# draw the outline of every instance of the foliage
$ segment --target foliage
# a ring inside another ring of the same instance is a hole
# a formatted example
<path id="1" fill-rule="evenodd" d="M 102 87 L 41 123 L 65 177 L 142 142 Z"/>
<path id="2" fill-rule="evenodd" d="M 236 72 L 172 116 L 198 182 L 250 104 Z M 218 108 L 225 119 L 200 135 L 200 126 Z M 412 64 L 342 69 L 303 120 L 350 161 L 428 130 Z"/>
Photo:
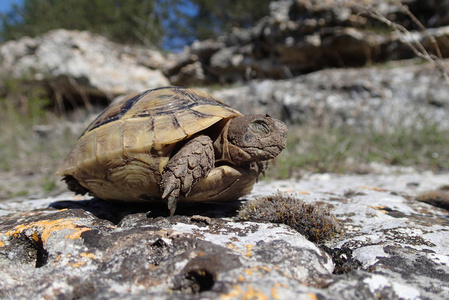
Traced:
<path id="1" fill-rule="evenodd" d="M 184 14 L 185 22 L 186 26 L 180 28 L 176 26 L 171 26 L 174 28 L 177 35 L 182 36 L 190 43 L 195 39 L 202 40 L 215 37 L 225 32 L 230 32 L 234 27 L 243 28 L 247 28 L 253 25 L 260 19 L 269 14 L 269 4 L 272 0 L 248 0 L 244 1 L 234 0 L 223 0 L 219 1 L 209 0 L 190 0 L 191 4 L 195 7 L 193 15 L 189 16 Z"/>
<path id="2" fill-rule="evenodd" d="M 204 39 L 227 32 L 233 27 L 248 27 L 260 18 L 267 14 L 269 0 L 249 0 L 245 1 L 229 0 L 216 1 L 208 0 L 68 0 L 23 0 L 22 4 L 15 4 L 9 12 L 0 15 L 1 28 L 0 37 L 3 41 L 20 38 L 25 35 L 33 37 L 54 29 L 61 28 L 91 31 L 105 36 L 117 42 L 160 46 L 163 42 L 170 47 L 182 46 L 196 39 Z"/>
<path id="3" fill-rule="evenodd" d="M 2 24 L 1 38 L 5 40 L 16 39 L 24 35 L 35 36 L 46 32 L 52 29 L 63 28 L 69 29 L 86 30 L 104 35 L 113 40 L 125 43 L 136 43 L 149 44 L 149 42 L 160 42 L 163 36 L 161 21 L 156 14 L 156 0 L 150 0 L 144 1 L 136 0 L 24 0 L 22 5 L 15 4 L 11 11 L 0 16 L 0 20 Z"/>

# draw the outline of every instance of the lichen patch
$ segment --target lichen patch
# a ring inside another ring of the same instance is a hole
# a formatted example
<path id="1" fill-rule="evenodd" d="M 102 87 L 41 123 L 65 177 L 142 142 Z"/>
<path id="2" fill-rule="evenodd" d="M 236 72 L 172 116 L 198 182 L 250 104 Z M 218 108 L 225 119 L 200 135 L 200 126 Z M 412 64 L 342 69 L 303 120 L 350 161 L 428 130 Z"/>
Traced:
<path id="1" fill-rule="evenodd" d="M 71 220 L 67 219 L 58 219 L 56 220 L 44 220 L 28 223 L 22 224 L 15 227 L 14 230 L 11 230 L 5 233 L 5 235 L 10 236 L 15 236 L 26 231 L 30 229 L 37 229 L 41 232 L 40 235 L 43 242 L 45 244 L 52 233 L 53 232 L 62 230 L 67 229 L 74 230 L 74 232 L 65 236 L 65 238 L 76 239 L 80 238 L 82 233 L 91 229 L 75 223 Z M 35 234 L 35 231 L 32 233 Z"/>

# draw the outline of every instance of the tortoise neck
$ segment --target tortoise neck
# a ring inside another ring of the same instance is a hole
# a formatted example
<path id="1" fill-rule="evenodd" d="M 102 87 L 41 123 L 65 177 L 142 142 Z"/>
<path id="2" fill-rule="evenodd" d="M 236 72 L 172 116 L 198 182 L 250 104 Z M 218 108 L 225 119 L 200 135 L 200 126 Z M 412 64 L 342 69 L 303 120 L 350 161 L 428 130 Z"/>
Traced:
<path id="1" fill-rule="evenodd" d="M 227 138 L 229 126 L 232 120 L 228 120 L 221 131 L 219 135 L 214 142 L 213 146 L 215 151 L 216 163 L 225 162 L 227 162 L 235 165 L 235 164 L 232 160 L 229 154 L 229 146 L 230 146 Z"/>
<path id="2" fill-rule="evenodd" d="M 245 152 L 237 146 L 230 142 L 229 141 L 229 135 L 228 135 L 231 123 L 237 118 L 239 118 L 238 116 L 227 121 L 216 140 L 214 142 L 214 146 L 216 161 L 219 164 L 225 162 L 237 166 L 242 166 L 254 161 L 249 154 Z"/>

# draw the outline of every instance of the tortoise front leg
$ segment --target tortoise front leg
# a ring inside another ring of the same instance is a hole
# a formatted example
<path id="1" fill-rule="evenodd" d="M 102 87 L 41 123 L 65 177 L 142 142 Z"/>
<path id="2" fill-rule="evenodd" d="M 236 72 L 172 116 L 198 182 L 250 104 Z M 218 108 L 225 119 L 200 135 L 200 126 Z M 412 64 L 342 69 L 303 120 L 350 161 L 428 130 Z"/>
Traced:
<path id="1" fill-rule="evenodd" d="M 179 199 L 188 195 L 192 188 L 201 178 L 206 177 L 214 165 L 215 157 L 212 140 L 207 136 L 202 135 L 194 138 L 184 145 L 169 161 L 165 167 L 163 173 L 160 187 L 163 199 L 166 199 L 171 216 L 174 214 Z"/>

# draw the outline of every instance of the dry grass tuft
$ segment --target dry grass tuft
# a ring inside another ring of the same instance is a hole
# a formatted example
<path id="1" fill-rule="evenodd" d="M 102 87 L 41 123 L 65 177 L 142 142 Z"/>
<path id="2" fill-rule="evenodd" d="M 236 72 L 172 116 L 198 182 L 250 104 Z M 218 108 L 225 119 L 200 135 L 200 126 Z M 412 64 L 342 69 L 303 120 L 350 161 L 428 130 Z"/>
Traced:
<path id="1" fill-rule="evenodd" d="M 433 190 L 424 192 L 420 194 L 416 197 L 416 200 L 427 203 L 431 205 L 449 210 L 449 192 L 444 190 L 439 189 L 441 190 Z"/>
<path id="2" fill-rule="evenodd" d="M 252 201 L 244 203 L 238 213 L 237 220 L 244 221 L 269 222 L 274 223 L 280 223 L 288 225 L 305 236 L 309 240 L 317 243 L 321 243 L 329 239 L 335 235 L 340 231 L 340 227 L 335 217 L 331 214 L 329 209 L 317 204 L 308 204 L 297 198 L 282 193 L 278 193 L 274 195 L 258 198 Z"/>

